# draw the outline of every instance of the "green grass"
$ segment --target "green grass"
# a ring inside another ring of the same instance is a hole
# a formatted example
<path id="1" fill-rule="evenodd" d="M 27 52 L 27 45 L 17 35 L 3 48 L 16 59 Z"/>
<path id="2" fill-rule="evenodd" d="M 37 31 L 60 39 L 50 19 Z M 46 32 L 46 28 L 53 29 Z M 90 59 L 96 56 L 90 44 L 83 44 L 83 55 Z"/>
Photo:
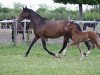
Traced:
<path id="1" fill-rule="evenodd" d="M 80 60 L 80 55 L 78 50 L 75 46 L 68 48 L 68 50 L 66 54 L 66 56 L 61 55 L 61 58 L 55 58 L 49 55 L 42 47 L 42 45 L 38 44 L 40 45 L 35 45 L 32 49 L 28 57 L 24 57 L 24 55 L 28 47 L 29 46 L 23 46 L 23 45 L 15 47 L 12 45 L 0 45 L 0 75 L 100 75 L 100 50 L 96 49 L 87 57 L 85 58 L 81 61 Z M 61 45 L 49 45 L 49 47 L 48 47 L 52 52 L 57 53 L 61 47 Z M 84 47 L 83 49 L 85 49 Z"/>

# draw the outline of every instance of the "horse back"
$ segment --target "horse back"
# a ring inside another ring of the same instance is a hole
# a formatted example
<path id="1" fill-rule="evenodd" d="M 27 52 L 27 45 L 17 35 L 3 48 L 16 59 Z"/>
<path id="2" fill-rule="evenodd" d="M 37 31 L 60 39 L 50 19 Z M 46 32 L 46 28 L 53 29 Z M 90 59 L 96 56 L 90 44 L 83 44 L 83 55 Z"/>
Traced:
<path id="1" fill-rule="evenodd" d="M 57 38 L 64 35 L 64 21 L 62 20 L 58 21 L 47 21 L 45 24 L 45 26 L 44 24 L 42 30 L 41 28 L 42 35 L 48 38 Z"/>
<path id="2" fill-rule="evenodd" d="M 87 32 L 89 37 L 92 38 L 96 38 L 97 40 L 98 36 L 97 33 L 96 33 L 92 31 L 89 31 Z"/>

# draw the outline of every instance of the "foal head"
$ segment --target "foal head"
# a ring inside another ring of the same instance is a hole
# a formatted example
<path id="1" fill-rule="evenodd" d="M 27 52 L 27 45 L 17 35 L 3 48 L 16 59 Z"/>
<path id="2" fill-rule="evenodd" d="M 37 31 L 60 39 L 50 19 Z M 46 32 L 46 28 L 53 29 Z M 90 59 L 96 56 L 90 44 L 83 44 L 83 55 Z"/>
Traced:
<path id="1" fill-rule="evenodd" d="M 70 31 L 77 30 L 77 28 L 75 24 L 75 23 L 72 22 L 74 21 L 68 21 L 66 26 L 65 29 L 66 31 Z"/>

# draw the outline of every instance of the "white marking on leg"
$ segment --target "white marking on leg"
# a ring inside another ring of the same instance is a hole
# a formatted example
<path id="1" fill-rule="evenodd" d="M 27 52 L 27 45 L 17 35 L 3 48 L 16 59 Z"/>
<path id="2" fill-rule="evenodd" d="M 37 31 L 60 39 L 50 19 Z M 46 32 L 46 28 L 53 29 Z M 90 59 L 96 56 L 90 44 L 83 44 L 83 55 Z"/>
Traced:
<path id="1" fill-rule="evenodd" d="M 65 57 L 67 49 L 66 47 L 63 51 L 63 54 Z"/>
<path id="2" fill-rule="evenodd" d="M 56 53 L 56 57 L 58 57 L 59 59 L 60 55 L 59 53 L 58 53 Z"/>
<path id="3" fill-rule="evenodd" d="M 81 61 L 84 57 L 83 51 L 81 53 L 81 57 L 80 59 Z"/>
<path id="4" fill-rule="evenodd" d="M 86 54 L 87 57 L 91 52 L 91 50 L 89 50 Z"/>

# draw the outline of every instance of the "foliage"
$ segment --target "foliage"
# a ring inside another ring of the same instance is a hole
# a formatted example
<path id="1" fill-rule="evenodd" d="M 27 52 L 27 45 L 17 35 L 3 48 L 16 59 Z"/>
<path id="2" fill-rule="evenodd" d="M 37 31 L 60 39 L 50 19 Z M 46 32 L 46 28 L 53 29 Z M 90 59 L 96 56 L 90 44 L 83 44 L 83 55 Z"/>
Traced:
<path id="1" fill-rule="evenodd" d="M 99 4 L 100 2 L 100 0 L 54 0 L 55 2 L 67 4 L 67 3 L 76 4 L 88 4 L 92 5 L 95 4 Z"/>
<path id="2" fill-rule="evenodd" d="M 64 7 L 59 7 L 54 9 L 50 9 L 45 5 L 40 5 L 40 8 L 39 8 L 35 11 L 42 16 L 49 19 L 50 20 L 63 20 L 61 19 L 65 20 L 68 19 L 69 16 L 73 21 L 73 19 L 76 20 L 78 19 L 79 13 L 78 15 L 78 10 L 71 10 L 67 9 Z M 5 19 L 9 19 L 13 17 L 15 17 L 19 15 L 21 11 L 23 6 L 25 6 L 25 5 L 18 3 L 14 3 L 14 8 L 9 8 L 5 7 L 4 8 L 2 4 L 0 4 L 0 20 Z M 99 15 L 96 8 L 93 8 L 93 9 L 86 11 L 84 11 L 83 15 L 84 13 L 84 20 L 91 20 L 100 19 L 100 13 Z"/>
<path id="3" fill-rule="evenodd" d="M 0 4 L 0 20 L 6 19 L 10 19 L 10 18 L 18 16 L 22 8 L 22 6 L 25 6 L 19 3 L 14 3 L 14 8 L 9 8 L 5 7 L 4 8 L 2 4 Z"/>
<path id="4" fill-rule="evenodd" d="M 100 19 L 100 14 L 95 12 L 85 12 L 84 15 L 84 19 L 87 20 L 96 20 Z"/>
<path id="5" fill-rule="evenodd" d="M 59 3 L 68 4 L 66 3 L 75 4 L 79 4 L 79 19 L 82 20 L 83 20 L 83 15 L 82 4 L 87 4 L 91 5 L 96 4 L 94 5 L 100 4 L 100 0 L 54 0 L 55 2 Z"/>
<path id="6" fill-rule="evenodd" d="M 42 8 L 40 7 L 36 12 L 42 16 L 47 18 L 50 19 L 55 20 L 53 19 L 57 20 L 68 19 L 69 15 L 72 19 L 77 19 L 77 14 L 78 16 L 77 12 L 79 11 L 76 11 L 68 10 L 64 7 L 55 8 L 54 10 L 49 10 L 46 8 Z"/>

